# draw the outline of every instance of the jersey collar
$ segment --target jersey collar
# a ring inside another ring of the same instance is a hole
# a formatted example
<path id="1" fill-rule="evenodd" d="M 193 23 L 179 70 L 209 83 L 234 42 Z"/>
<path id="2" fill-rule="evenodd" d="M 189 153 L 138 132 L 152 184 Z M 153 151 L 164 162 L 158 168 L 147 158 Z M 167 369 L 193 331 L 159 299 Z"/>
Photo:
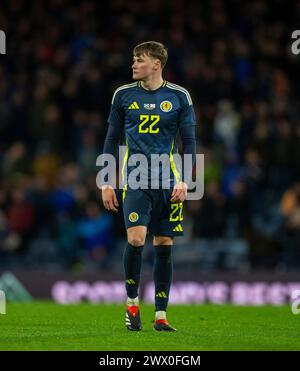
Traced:
<path id="1" fill-rule="evenodd" d="M 164 80 L 161 86 L 154 90 L 150 90 L 144 89 L 141 83 L 141 81 L 138 81 L 138 82 L 137 86 L 144 90 L 146 92 L 153 93 L 151 92 L 156 92 L 163 87 L 165 87 L 167 83 L 167 82 L 168 81 Z"/>

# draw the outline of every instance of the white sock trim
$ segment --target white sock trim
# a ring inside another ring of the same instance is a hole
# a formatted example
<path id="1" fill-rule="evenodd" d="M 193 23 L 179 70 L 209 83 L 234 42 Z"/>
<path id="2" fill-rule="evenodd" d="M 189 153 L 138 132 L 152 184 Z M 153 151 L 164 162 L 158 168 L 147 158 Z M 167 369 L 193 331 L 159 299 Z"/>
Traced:
<path id="1" fill-rule="evenodd" d="M 155 314 L 155 320 L 159 320 L 163 319 L 166 320 L 166 311 L 156 311 Z"/>
<path id="2" fill-rule="evenodd" d="M 139 304 L 139 300 L 138 295 L 137 297 L 133 299 L 128 297 L 127 300 L 127 306 L 138 306 Z"/>

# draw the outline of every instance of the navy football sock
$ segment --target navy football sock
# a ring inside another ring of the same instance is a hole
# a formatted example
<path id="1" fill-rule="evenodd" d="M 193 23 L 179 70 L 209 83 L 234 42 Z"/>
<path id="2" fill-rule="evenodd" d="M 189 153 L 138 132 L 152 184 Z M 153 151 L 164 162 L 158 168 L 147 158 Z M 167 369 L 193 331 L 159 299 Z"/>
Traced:
<path id="1" fill-rule="evenodd" d="M 160 245 L 154 247 L 155 253 L 155 259 L 153 272 L 153 276 L 155 287 L 155 311 L 166 311 L 168 303 L 169 295 L 170 288 L 172 279 L 172 258 L 171 251 L 172 245 Z"/>
<path id="2" fill-rule="evenodd" d="M 123 258 L 123 262 L 125 271 L 126 289 L 128 297 L 133 299 L 138 296 L 138 289 L 139 285 L 141 268 L 142 260 L 142 254 L 143 246 L 135 247 L 128 243 L 125 250 Z"/>

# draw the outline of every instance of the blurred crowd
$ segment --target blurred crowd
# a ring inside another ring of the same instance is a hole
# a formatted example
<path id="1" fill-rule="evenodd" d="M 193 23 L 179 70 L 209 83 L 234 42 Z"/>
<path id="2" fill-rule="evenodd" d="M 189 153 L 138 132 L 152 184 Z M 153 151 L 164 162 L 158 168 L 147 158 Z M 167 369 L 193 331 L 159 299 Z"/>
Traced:
<path id="1" fill-rule="evenodd" d="M 144 40 L 162 41 L 168 48 L 169 60 L 164 72 L 165 79 L 183 86 L 191 92 L 198 122 L 197 133 L 198 153 L 205 153 L 205 195 L 202 200 L 188 202 L 185 212 L 187 241 L 204 238 L 209 239 L 244 238 L 249 246 L 251 267 L 292 267 L 300 265 L 300 114 L 299 57 L 290 54 L 291 32 L 300 22 L 300 3 L 296 1 L 258 1 L 244 2 L 240 0 L 183 1 L 151 0 L 78 1 L 58 0 L 38 1 L 13 0 L 0 2 L 0 27 L 7 33 L 7 54 L 0 57 L 0 264 L 4 265 L 15 256 L 25 257 L 32 247 L 43 251 L 45 239 L 58 251 L 63 266 L 72 267 L 86 257 L 105 266 L 117 241 L 125 236 L 122 214 L 110 215 L 103 208 L 95 180 L 97 172 L 95 162 L 103 147 L 111 98 L 115 88 L 131 80 L 132 47 Z"/>

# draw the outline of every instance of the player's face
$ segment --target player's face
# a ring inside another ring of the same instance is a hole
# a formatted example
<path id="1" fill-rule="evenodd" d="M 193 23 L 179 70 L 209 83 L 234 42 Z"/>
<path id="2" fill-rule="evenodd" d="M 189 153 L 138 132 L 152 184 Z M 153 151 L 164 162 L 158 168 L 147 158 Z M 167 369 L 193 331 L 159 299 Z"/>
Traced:
<path id="1" fill-rule="evenodd" d="M 158 70 L 159 64 L 158 60 L 155 59 L 145 54 L 144 54 L 137 56 L 133 56 L 133 62 L 132 66 L 133 76 L 133 80 L 143 80 L 152 75 L 154 71 Z"/>

